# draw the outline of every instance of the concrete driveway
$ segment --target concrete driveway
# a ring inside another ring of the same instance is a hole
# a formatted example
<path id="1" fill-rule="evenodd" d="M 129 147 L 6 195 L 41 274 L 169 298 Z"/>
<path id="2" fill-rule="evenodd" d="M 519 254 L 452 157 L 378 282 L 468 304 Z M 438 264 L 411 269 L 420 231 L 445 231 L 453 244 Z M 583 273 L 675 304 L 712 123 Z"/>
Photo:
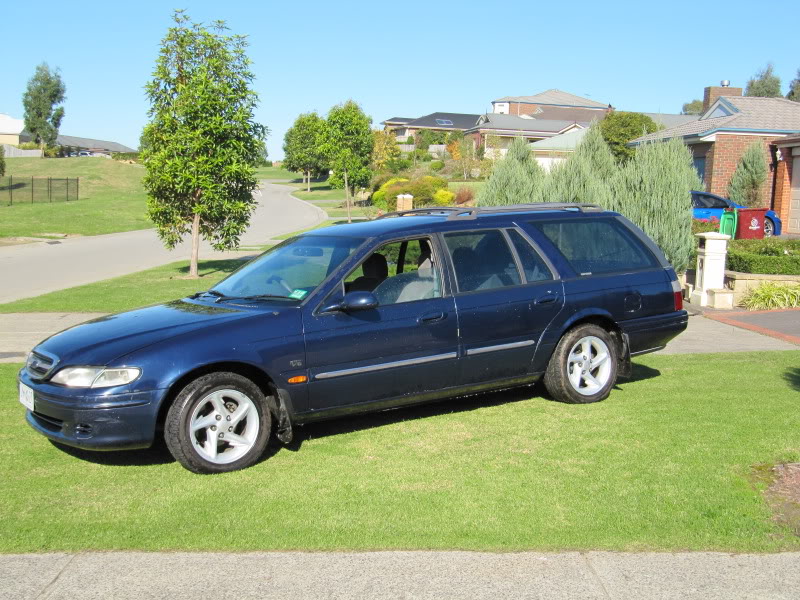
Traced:
<path id="1" fill-rule="evenodd" d="M 190 244 L 187 239 L 173 251 L 166 250 L 153 229 L 0 247 L 0 270 L 3 274 L 3 285 L 0 289 L 0 304 L 11 301 L 135 272 L 184 259 L 190 257 Z M 276 236 L 313 226 L 326 219 L 326 213 L 317 207 L 289 195 L 295 188 L 263 181 L 258 196 L 259 203 L 251 219 L 250 227 L 241 240 L 242 246 L 259 245 Z M 216 257 L 221 258 L 223 253 L 214 252 L 208 244 L 202 243 L 200 255 L 201 259 Z"/>

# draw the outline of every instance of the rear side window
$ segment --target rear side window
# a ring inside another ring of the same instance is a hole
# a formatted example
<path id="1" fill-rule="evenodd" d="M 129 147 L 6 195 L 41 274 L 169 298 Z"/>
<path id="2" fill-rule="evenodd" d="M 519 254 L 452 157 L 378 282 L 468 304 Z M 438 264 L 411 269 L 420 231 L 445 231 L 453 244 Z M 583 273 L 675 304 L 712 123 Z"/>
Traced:
<path id="1" fill-rule="evenodd" d="M 637 238 L 620 223 L 612 219 L 582 220 L 574 220 L 533 222 L 529 223 L 535 227 L 551 241 L 579 275 L 587 275 L 620 272 L 645 269 L 659 266 L 655 258 L 641 243 Z"/>
<path id="2" fill-rule="evenodd" d="M 527 282 L 543 281 L 552 279 L 552 275 L 549 269 L 536 251 L 524 237 L 517 230 L 508 230 L 509 236 L 519 257 Z"/>
<path id="3" fill-rule="evenodd" d="M 467 292 L 493 289 L 517 285 L 521 283 L 520 275 L 510 249 L 500 230 L 486 230 L 474 232 L 452 233 L 445 234 L 445 241 L 453 263 L 458 285 L 459 292 Z"/>

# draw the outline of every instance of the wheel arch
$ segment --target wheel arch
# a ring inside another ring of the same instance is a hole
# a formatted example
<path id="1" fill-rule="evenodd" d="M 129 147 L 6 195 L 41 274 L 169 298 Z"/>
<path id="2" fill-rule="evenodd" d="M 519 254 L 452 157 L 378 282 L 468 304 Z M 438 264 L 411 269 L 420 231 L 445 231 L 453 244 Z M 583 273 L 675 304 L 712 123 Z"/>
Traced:
<path id="1" fill-rule="evenodd" d="M 616 342 L 619 362 L 618 369 L 618 375 L 622 377 L 627 377 L 630 375 L 631 365 L 630 352 L 627 337 L 622 329 L 608 312 L 592 312 L 576 313 L 564 326 L 559 337 L 559 340 L 570 331 L 582 325 L 591 324 L 601 327 L 610 333 Z"/>
<path id="2" fill-rule="evenodd" d="M 273 420 L 276 424 L 280 419 L 280 410 L 274 397 L 277 393 L 277 387 L 273 379 L 263 370 L 251 364 L 235 361 L 221 361 L 219 362 L 211 363 L 197 367 L 185 373 L 171 383 L 160 404 L 156 424 L 156 433 L 162 430 L 170 407 L 181 390 L 190 382 L 202 376 L 216 372 L 231 372 L 245 377 L 258 386 L 267 398 Z M 273 400 L 269 401 L 272 396 Z"/>

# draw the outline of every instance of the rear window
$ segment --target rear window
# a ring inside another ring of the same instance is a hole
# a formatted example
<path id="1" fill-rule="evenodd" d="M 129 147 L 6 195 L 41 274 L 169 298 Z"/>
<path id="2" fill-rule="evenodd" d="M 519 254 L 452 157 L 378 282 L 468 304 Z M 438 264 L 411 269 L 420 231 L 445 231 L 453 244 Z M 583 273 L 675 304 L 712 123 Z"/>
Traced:
<path id="1" fill-rule="evenodd" d="M 630 231 L 617 221 L 612 219 L 577 220 L 537 221 L 530 223 L 551 241 L 579 275 L 601 274 L 645 269 L 659 266 L 655 258 Z"/>

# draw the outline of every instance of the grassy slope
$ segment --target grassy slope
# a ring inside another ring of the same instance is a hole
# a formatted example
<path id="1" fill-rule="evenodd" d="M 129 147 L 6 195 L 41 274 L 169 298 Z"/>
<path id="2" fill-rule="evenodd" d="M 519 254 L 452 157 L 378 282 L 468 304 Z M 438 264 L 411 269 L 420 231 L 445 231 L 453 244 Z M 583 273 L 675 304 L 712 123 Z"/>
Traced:
<path id="1" fill-rule="evenodd" d="M 17 177 L 80 177 L 80 197 L 78 201 L 32 204 L 16 203 L 12 206 L 0 206 L 0 237 L 23 236 L 37 236 L 48 233 L 93 235 L 150 228 L 152 224 L 146 216 L 145 193 L 140 182 L 145 170 L 141 166 L 125 164 L 117 161 L 99 158 L 88 157 L 63 159 L 15 158 L 6 159 L 6 175 Z"/>
<path id="2" fill-rule="evenodd" d="M 526 389 L 315 425 L 302 429 L 292 450 L 274 447 L 274 456 L 246 471 L 216 476 L 193 476 L 157 450 L 122 453 L 65 453 L 26 426 L 14 379 L 17 365 L 0 365 L 0 419 L 9 426 L 0 430 L 0 514 L 14 516 L 0 520 L 0 551 L 15 552 L 97 549 L 188 550 L 458 548 L 482 550 L 561 549 L 773 551 L 800 549 L 800 540 L 771 523 L 765 502 L 747 481 L 752 465 L 800 457 L 800 415 L 796 408 L 800 351 L 696 356 L 650 356 L 637 359 L 634 381 L 622 383 L 604 403 L 577 406 L 550 402 Z"/>
<path id="3" fill-rule="evenodd" d="M 260 167 L 256 169 L 256 176 L 260 179 L 287 179 L 291 180 L 296 179 L 300 176 L 297 173 L 291 172 L 279 167 Z"/>
<path id="4" fill-rule="evenodd" d="M 188 261 L 182 261 L 115 278 L 53 292 L 0 305 L 0 313 L 27 312 L 118 312 L 175 299 L 209 288 L 244 263 L 240 259 L 199 261 L 200 279 L 183 279 L 188 272 Z"/>

